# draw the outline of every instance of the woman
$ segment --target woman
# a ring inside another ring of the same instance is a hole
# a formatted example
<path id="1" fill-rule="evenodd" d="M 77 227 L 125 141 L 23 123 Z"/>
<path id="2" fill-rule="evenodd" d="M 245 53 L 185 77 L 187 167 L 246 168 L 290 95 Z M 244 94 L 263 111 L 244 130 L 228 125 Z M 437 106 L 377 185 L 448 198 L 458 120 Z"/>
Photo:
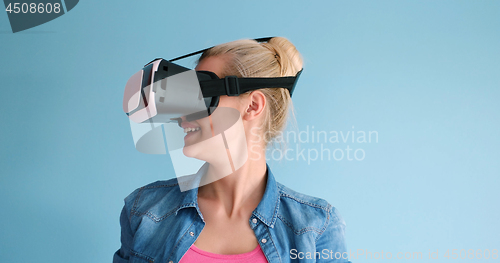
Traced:
<path id="1" fill-rule="evenodd" d="M 180 191 L 178 182 L 174 179 L 156 182 L 138 189 L 126 198 L 121 217 L 122 235 L 122 247 L 114 254 L 114 262 L 292 262 L 348 262 L 344 239 L 345 223 L 335 208 L 323 200 L 298 193 L 276 182 L 270 169 L 266 164 L 265 154 L 266 146 L 284 129 L 291 100 L 289 90 L 282 88 L 265 88 L 255 90 L 236 96 L 220 96 L 218 107 L 238 110 L 245 134 L 246 153 L 248 157 L 241 167 L 230 174 L 212 182 L 187 191 Z M 284 38 L 276 37 L 263 44 L 253 40 L 241 40 L 219 45 L 205 51 L 200 58 L 196 70 L 214 72 L 220 79 L 226 76 L 251 77 L 274 77 L 295 76 L 302 68 L 302 60 L 294 45 Z M 196 152 L 187 149 L 209 135 L 211 121 L 208 117 L 190 122 L 182 119 L 181 125 L 188 133 L 185 139 L 185 154 L 203 160 Z"/>

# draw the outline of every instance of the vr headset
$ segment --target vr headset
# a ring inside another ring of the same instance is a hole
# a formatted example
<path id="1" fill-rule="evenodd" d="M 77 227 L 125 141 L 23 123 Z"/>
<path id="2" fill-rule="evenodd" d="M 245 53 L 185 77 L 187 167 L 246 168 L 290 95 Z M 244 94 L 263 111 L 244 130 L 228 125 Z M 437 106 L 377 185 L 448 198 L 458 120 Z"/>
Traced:
<path id="1" fill-rule="evenodd" d="M 211 48 L 208 48 L 169 60 L 158 58 L 145 65 L 143 69 L 139 71 L 130 78 L 126 85 L 123 102 L 123 109 L 131 121 L 138 123 L 150 122 L 157 123 L 178 122 L 179 126 L 183 116 L 187 122 L 210 116 L 218 106 L 220 96 L 224 95 L 231 96 L 237 96 L 246 92 L 264 88 L 287 88 L 291 97 L 302 70 L 294 76 L 286 77 L 260 78 L 240 78 L 236 76 L 226 76 L 220 79 L 214 72 L 204 71 L 195 71 L 174 63 L 175 61 L 202 53 Z M 253 39 L 259 42 L 268 42 L 272 37 Z"/>

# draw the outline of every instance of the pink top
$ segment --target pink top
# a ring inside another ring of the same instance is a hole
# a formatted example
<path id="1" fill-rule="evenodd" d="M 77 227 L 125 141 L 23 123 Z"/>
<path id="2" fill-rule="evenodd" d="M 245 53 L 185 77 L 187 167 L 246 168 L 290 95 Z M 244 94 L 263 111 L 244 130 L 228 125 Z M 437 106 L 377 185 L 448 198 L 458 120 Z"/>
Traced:
<path id="1" fill-rule="evenodd" d="M 198 248 L 193 244 L 185 254 L 182 258 L 179 263 L 197 263 L 201 262 L 208 263 L 227 263 L 231 262 L 248 263 L 266 263 L 268 262 L 264 254 L 259 245 L 252 251 L 246 253 L 240 254 L 228 255 L 216 254 L 204 251 Z"/>

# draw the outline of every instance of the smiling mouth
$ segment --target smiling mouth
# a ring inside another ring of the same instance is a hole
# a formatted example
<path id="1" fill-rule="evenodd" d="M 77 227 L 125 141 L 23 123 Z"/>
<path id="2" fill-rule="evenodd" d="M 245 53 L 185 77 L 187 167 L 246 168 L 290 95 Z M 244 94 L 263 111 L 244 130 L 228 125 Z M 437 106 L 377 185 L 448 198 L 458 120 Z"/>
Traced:
<path id="1" fill-rule="evenodd" d="M 202 128 L 198 127 L 196 128 L 184 128 L 184 133 L 188 133 L 187 134 L 198 131 Z"/>

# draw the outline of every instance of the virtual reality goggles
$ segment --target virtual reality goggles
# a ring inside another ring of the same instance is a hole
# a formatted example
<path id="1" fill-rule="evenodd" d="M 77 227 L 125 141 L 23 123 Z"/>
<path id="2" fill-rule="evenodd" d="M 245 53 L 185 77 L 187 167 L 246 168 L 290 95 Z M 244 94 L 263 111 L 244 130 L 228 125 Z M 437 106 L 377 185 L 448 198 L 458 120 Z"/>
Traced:
<path id="1" fill-rule="evenodd" d="M 220 79 L 214 72 L 204 71 L 195 71 L 174 63 L 174 61 L 193 56 L 204 52 L 210 48 L 202 50 L 169 60 L 158 58 L 145 65 L 143 69 L 139 71 L 130 78 L 126 85 L 123 103 L 123 109 L 130 119 L 139 124 L 147 121 L 156 123 L 175 122 L 180 123 L 182 116 L 187 122 L 209 116 L 218 107 L 219 97 L 223 95 L 232 96 L 237 96 L 246 92 L 264 88 L 287 88 L 291 97 L 302 70 L 298 72 L 296 76 L 265 78 L 240 78 L 236 76 L 226 76 Z M 269 41 L 272 37 L 255 39 L 259 42 Z"/>

